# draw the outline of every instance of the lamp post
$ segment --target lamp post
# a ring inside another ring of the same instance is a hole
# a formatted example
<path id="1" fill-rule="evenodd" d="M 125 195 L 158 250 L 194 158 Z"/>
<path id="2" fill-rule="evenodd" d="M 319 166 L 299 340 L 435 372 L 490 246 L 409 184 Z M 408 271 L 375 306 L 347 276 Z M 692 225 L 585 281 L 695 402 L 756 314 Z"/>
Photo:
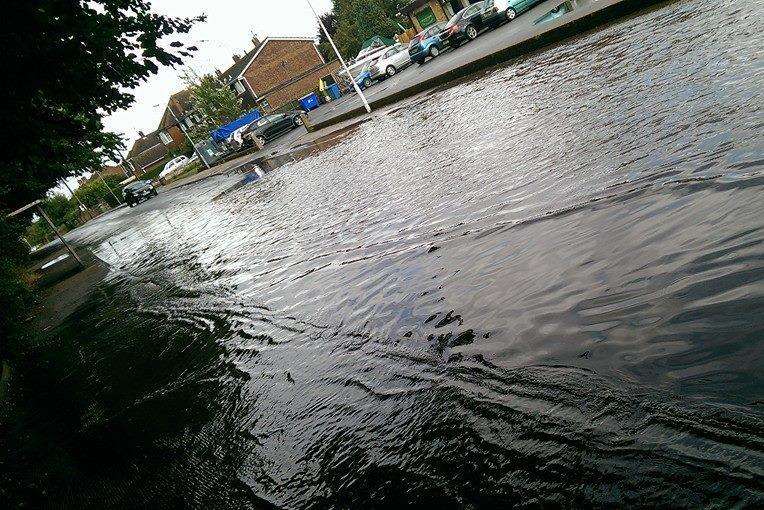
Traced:
<path id="1" fill-rule="evenodd" d="M 350 73 L 348 68 L 344 60 L 340 54 L 332 38 L 309 0 L 306 1 L 317 20 L 320 27 L 329 41 L 334 51 L 341 63 L 346 73 L 353 85 L 355 90 L 361 99 L 365 108 L 367 113 L 371 113 L 371 108 L 365 96 L 356 82 L 354 77 Z"/>
<path id="2" fill-rule="evenodd" d="M 87 213 L 91 220 L 93 219 L 93 215 L 89 210 L 82 202 L 79 198 L 73 191 L 66 182 L 65 179 L 58 180 L 63 184 L 70 193 L 71 197 L 73 197 L 79 205 L 82 212 Z"/>
<path id="3" fill-rule="evenodd" d="M 122 201 L 119 198 L 111 188 L 103 177 L 102 172 L 98 171 L 98 175 L 111 194 L 117 201 L 119 205 L 122 205 Z"/>

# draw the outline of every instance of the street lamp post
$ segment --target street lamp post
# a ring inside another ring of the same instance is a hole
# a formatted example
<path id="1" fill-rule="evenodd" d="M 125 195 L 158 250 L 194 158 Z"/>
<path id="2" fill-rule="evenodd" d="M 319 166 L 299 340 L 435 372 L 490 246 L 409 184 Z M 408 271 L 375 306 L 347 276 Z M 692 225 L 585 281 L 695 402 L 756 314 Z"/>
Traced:
<path id="1" fill-rule="evenodd" d="M 199 157 L 207 169 L 211 168 L 210 167 L 206 160 L 196 146 L 187 131 L 185 127 L 179 120 L 169 104 L 168 104 L 167 108 L 170 112 L 173 117 L 180 127 L 181 130 L 191 145 L 194 151 Z"/>
<path id="2" fill-rule="evenodd" d="M 321 19 L 311 4 L 310 0 L 306 0 L 310 8 L 317 20 L 320 27 L 329 41 L 334 51 L 341 63 L 346 73 L 353 85 L 355 90 L 361 99 L 365 108 L 367 113 L 371 113 L 371 108 L 365 96 L 356 82 L 354 77 L 351 74 L 343 58 L 340 54 L 332 38 L 328 32 Z"/>
<path id="3" fill-rule="evenodd" d="M 79 198 L 73 191 L 66 182 L 65 179 L 60 179 L 60 181 L 66 188 L 70 193 L 71 197 L 73 197 L 79 205 L 82 211 L 88 214 L 88 215 L 92 221 L 93 216 L 89 209 L 85 206 Z"/>
<path id="4" fill-rule="evenodd" d="M 108 190 L 117 201 L 119 205 L 122 205 L 122 202 L 108 184 L 104 178 L 101 172 L 98 172 L 99 177 L 107 188 Z"/>

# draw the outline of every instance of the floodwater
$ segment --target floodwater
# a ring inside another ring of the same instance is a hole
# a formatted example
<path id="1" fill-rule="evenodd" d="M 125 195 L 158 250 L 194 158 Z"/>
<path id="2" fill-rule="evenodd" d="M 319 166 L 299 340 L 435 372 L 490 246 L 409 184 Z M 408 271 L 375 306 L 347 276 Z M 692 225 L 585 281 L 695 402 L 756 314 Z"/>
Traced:
<path id="1" fill-rule="evenodd" d="M 764 165 L 761 39 L 764 3 L 738 0 L 714 3 L 687 1 L 670 3 L 414 100 L 365 123 L 335 145 L 220 196 L 234 181 L 223 178 L 177 191 L 163 208 L 151 202 L 88 226 L 77 235 L 113 268 L 101 291 L 38 352 L 35 376 L 25 376 L 34 426 L 45 434 L 21 471 L 46 490 L 54 506 L 246 508 L 466 508 L 631 506 L 754 507 L 763 505 Z"/>

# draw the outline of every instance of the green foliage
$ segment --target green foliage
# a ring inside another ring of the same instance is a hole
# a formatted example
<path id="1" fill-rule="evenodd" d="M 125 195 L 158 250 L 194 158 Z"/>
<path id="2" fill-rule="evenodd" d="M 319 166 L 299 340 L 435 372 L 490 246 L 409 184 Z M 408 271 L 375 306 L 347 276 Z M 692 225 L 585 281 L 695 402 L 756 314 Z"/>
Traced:
<path id="1" fill-rule="evenodd" d="M 74 192 L 77 198 L 88 208 L 98 208 L 102 203 L 115 208 L 119 203 L 114 195 L 118 197 L 121 202 L 125 202 L 124 201 L 119 183 L 124 177 L 115 175 L 105 176 L 104 180 L 94 175 L 90 180 Z M 103 183 L 105 179 L 107 184 Z"/>
<path id="2" fill-rule="evenodd" d="M 365 40 L 376 35 L 391 38 L 400 31 L 397 18 L 399 8 L 406 3 L 395 0 L 334 0 L 333 14 L 336 18 L 336 32 L 333 37 L 338 48 L 345 58 L 352 58 L 356 56 Z"/>
<path id="3" fill-rule="evenodd" d="M 135 100 L 130 91 L 158 71 L 160 65 L 182 65 L 182 59 L 196 49 L 166 39 L 174 34 L 187 33 L 195 22 L 205 18 L 171 18 L 154 13 L 148 0 L 92 0 L 86 1 L 36 0 L 11 0 L 2 13 L 3 71 L 0 75 L 0 88 L 3 92 L 0 144 L 3 148 L 3 169 L 0 175 L 0 337 L 4 339 L 14 332 L 21 308 L 23 256 L 19 257 L 20 236 L 25 225 L 9 224 L 4 218 L 8 212 L 44 196 L 60 179 L 79 174 L 89 168 L 99 168 L 103 158 L 117 160 L 116 151 L 123 147 L 119 136 L 103 131 L 103 117 L 131 105 Z"/>
<path id="4" fill-rule="evenodd" d="M 139 179 L 144 180 L 151 180 L 153 181 L 157 180 L 159 175 L 164 168 L 164 165 L 175 156 L 170 155 L 159 164 L 154 167 L 150 170 L 140 176 Z"/>
<path id="5" fill-rule="evenodd" d="M 223 84 L 215 77 L 211 75 L 200 76 L 188 68 L 183 75 L 183 80 L 191 92 L 190 96 L 193 106 L 193 112 L 201 117 L 201 122 L 194 126 L 190 134 L 191 138 L 198 141 L 209 137 L 211 131 L 240 117 L 245 113 L 241 105 L 241 101 L 231 89 Z"/>
<path id="6" fill-rule="evenodd" d="M 188 32 L 194 22 L 203 18 L 187 19 L 170 18 L 152 13 L 148 0 L 93 0 L 86 2 L 64 2 L 57 0 L 14 1 L 4 10 L 3 46 L 4 72 L 0 74 L 0 89 L 4 92 L 3 123 L 3 142 L 3 150 L 4 169 L 0 174 L 0 209 L 14 209 L 42 196 L 61 178 L 81 173 L 84 169 L 101 167 L 101 157 L 112 157 L 122 143 L 117 136 L 103 131 L 102 117 L 130 105 L 135 97 L 128 91 L 158 71 L 159 65 L 176 65 L 195 48 L 186 48 L 172 41 L 173 53 L 162 48 L 168 45 L 157 43 L 173 34 Z"/>
<path id="7" fill-rule="evenodd" d="M 0 319 L 0 359 L 8 357 L 10 353 L 6 342 L 17 335 L 20 324 L 19 318 L 23 316 L 31 300 L 32 295 L 25 281 L 23 269 L 28 250 L 20 239 L 23 228 L 23 222 L 19 221 L 6 222 L 0 221 L 0 244 L 3 248 L 0 260 Z"/>

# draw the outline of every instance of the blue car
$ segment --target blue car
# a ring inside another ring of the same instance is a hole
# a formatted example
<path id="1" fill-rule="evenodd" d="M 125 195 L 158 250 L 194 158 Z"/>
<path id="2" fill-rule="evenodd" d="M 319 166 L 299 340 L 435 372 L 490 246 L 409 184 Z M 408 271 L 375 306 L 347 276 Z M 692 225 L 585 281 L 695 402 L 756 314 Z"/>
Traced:
<path id="1" fill-rule="evenodd" d="M 373 83 L 372 75 L 371 70 L 371 61 L 362 68 L 359 74 L 355 77 L 355 81 L 359 88 L 363 90 L 370 87 Z"/>
<path id="2" fill-rule="evenodd" d="M 417 35 L 410 41 L 408 50 L 411 60 L 419 64 L 423 64 L 427 57 L 436 58 L 447 44 L 445 35 L 442 34 L 446 26 L 446 22 L 440 22 L 429 27 Z"/>

